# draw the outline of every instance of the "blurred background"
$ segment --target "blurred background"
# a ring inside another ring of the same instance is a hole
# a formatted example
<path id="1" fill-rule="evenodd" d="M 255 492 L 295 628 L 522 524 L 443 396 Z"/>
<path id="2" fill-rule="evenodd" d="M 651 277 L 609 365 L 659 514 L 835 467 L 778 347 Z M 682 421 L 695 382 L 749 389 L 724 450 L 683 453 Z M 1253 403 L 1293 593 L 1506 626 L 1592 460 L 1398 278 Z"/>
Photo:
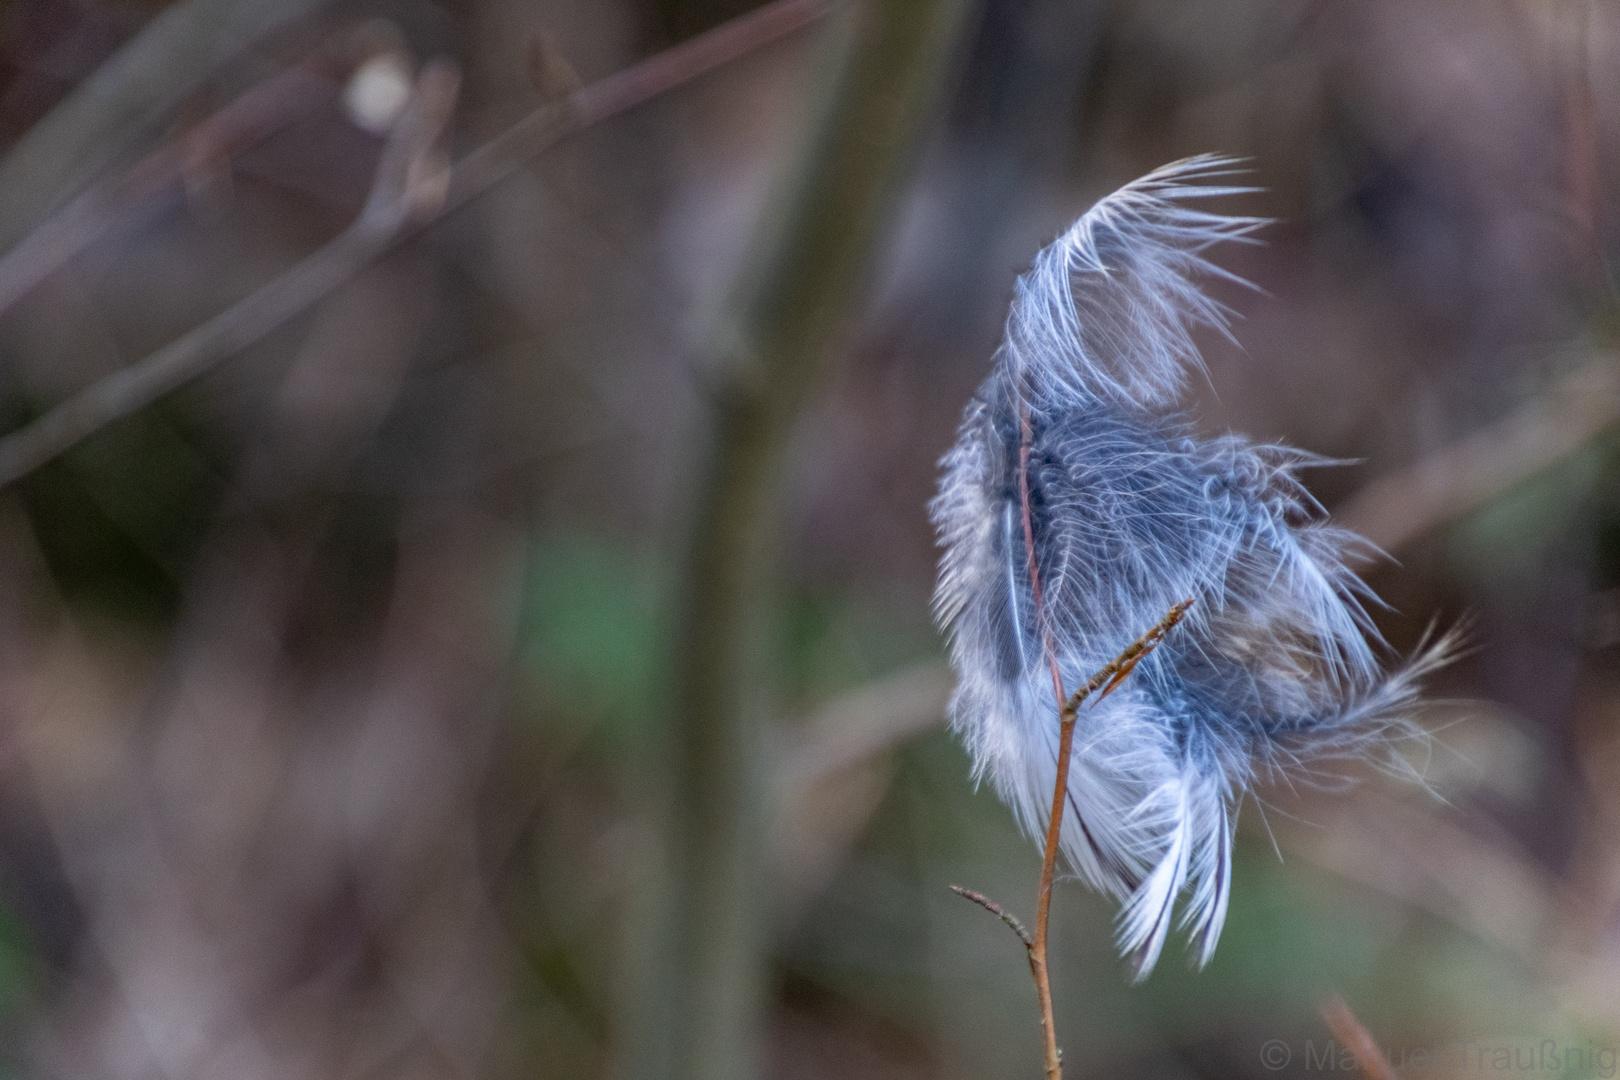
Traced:
<path id="1" fill-rule="evenodd" d="M 461 73 L 453 114 L 409 174 L 427 210 L 385 251 L 353 260 L 284 320 L 242 331 L 207 370 L 149 405 L 90 424 L 89 436 L 0 491 L 0 1075 L 24 1077 L 611 1077 L 657 1073 L 633 1048 L 657 974 L 672 731 L 670 691 L 714 411 L 710 354 L 829 92 L 838 13 L 735 48 L 722 64 L 571 136 L 440 215 L 444 164 L 586 86 L 747 13 L 752 0 L 12 0 L 0 9 L 0 327 L 0 430 L 14 431 L 290 273 L 359 215 L 421 68 Z M 1017 273 L 1093 199 L 1162 162 L 1209 150 L 1248 156 L 1257 188 L 1221 208 L 1275 218 L 1263 244 L 1214 256 L 1259 287 L 1210 286 L 1240 313 L 1234 344 L 1211 334 L 1190 408 L 1205 433 L 1237 431 L 1347 460 L 1307 477 L 1318 497 L 1391 555 L 1366 567 L 1393 650 L 1411 651 L 1431 621 L 1470 620 L 1475 651 L 1436 683 L 1425 791 L 1372 775 L 1333 791 L 1279 788 L 1242 807 L 1229 925 L 1210 968 L 1189 973 L 1173 952 L 1135 989 L 1112 951 L 1110 906 L 1073 881 L 1058 885 L 1053 923 L 1054 994 L 1068 1077 L 1261 1077 L 1324 1071 L 1323 996 L 1339 993 L 1392 1056 L 1462 1044 L 1407 1074 L 1614 1076 L 1620 1012 L 1620 308 L 1612 256 L 1620 245 L 1620 7 L 1591 0 L 1230 0 L 987 0 L 963 5 L 876 217 L 856 223 L 865 252 L 767 482 L 773 530 L 754 623 L 758 781 L 759 1074 L 787 1079 L 1040 1076 L 1040 1029 L 1024 956 L 1004 926 L 946 890 L 960 883 L 1031 917 L 1040 860 L 942 725 L 950 679 L 928 609 L 936 556 L 924 507 L 961 410 L 988 367 Z"/>

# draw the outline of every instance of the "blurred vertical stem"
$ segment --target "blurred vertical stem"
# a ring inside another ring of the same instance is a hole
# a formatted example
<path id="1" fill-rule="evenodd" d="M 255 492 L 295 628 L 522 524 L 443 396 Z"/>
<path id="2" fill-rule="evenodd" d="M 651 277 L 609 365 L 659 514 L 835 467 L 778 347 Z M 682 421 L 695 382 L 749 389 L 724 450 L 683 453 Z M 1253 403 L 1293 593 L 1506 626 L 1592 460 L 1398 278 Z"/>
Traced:
<path id="1" fill-rule="evenodd" d="M 657 992 L 659 1015 L 634 1018 L 660 1028 L 642 1066 L 652 1075 L 680 1080 L 739 1080 L 754 1075 L 765 975 L 766 913 L 762 850 L 766 770 L 760 753 L 761 686 L 760 606 L 774 535 L 776 489 L 785 446 L 806 393 L 857 306 L 876 250 L 920 141 L 937 107 L 973 0 L 862 0 L 846 4 L 835 17 L 836 46 L 818 85 L 825 89 L 800 151 L 760 226 L 731 301 L 706 347 L 710 415 L 693 498 L 693 521 L 683 564 L 672 703 L 671 796 L 666 973 Z"/>

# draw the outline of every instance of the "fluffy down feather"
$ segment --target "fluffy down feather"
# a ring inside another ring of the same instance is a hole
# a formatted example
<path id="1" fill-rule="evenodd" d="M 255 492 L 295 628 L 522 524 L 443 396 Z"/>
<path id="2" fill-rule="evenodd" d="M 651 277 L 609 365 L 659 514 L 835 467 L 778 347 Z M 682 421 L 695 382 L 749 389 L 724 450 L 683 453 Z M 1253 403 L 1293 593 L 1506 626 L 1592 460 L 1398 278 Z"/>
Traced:
<path id="1" fill-rule="evenodd" d="M 1381 671 L 1363 601 L 1373 599 L 1346 563 L 1357 537 L 1332 526 L 1298 479 L 1301 468 L 1325 463 L 1309 453 L 1232 436 L 1200 441 L 1172 408 L 1201 359 L 1190 333 L 1199 324 L 1226 332 L 1228 312 L 1195 284 L 1203 275 L 1235 279 L 1204 256 L 1220 240 L 1244 240 L 1265 221 L 1198 211 L 1192 200 L 1253 190 L 1208 182 L 1232 175 L 1233 160 L 1206 155 L 1165 166 L 1101 200 L 1041 254 L 1020 282 L 993 370 L 967 409 L 930 510 L 943 551 L 934 605 L 959 679 L 950 714 L 976 765 L 1034 837 L 1046 832 L 1060 729 L 1042 641 L 1050 639 L 1066 687 L 1078 687 L 1181 598 L 1197 599 L 1188 617 L 1112 696 L 1082 711 L 1076 734 L 1063 837 L 1065 858 L 1084 881 L 1120 899 L 1117 942 L 1141 979 L 1152 969 L 1165 942 L 1178 896 L 1187 893 L 1181 920 L 1199 967 L 1212 956 L 1228 906 L 1235 803 L 1258 774 L 1372 752 L 1415 729 L 1418 679 L 1447 659 L 1444 640 L 1390 674 Z M 1028 492 L 1046 632 L 1038 625 L 1027 562 L 1019 474 L 1024 425 L 1029 432 Z"/>

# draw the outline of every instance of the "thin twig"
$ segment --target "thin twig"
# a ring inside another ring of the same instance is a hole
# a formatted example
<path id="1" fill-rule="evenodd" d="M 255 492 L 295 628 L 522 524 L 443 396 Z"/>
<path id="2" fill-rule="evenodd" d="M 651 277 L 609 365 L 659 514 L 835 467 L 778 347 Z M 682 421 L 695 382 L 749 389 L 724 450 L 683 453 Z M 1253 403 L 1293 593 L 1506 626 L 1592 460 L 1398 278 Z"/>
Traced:
<path id="1" fill-rule="evenodd" d="M 1033 530 L 1029 477 L 1033 432 L 1027 404 L 1021 402 L 1019 489 L 1026 558 L 1036 623 L 1040 630 L 1060 718 L 1059 744 L 1054 791 L 1037 897 L 1036 930 L 1029 951 L 1029 961 L 1036 989 L 1044 1036 L 1045 1065 L 1049 1080 L 1061 1080 L 1061 1052 L 1056 1042 L 1055 1019 L 1047 961 L 1047 949 L 1051 896 L 1059 851 L 1078 706 L 1092 693 L 1102 687 L 1101 699 L 1116 689 L 1138 664 L 1182 618 L 1193 602 L 1192 598 L 1175 604 L 1161 621 L 1125 649 L 1071 697 L 1066 696 L 1049 621 L 1046 617 Z"/>
<path id="2" fill-rule="evenodd" d="M 1034 943 L 1030 934 L 1016 917 L 982 894 L 953 884 L 949 886 L 952 891 L 985 909 L 999 918 L 1016 934 L 1027 949 L 1033 949 Z"/>
<path id="3" fill-rule="evenodd" d="M 1052 809 L 1050 814 L 1037 899 L 1035 938 L 1030 953 L 1030 963 L 1035 982 L 1045 1038 L 1045 1064 L 1049 1080 L 1061 1080 L 1061 1052 L 1056 1043 L 1055 1022 L 1047 962 L 1048 933 L 1051 899 L 1065 806 L 1076 713 L 1066 706 L 1060 714 L 1060 739 Z"/>
<path id="4" fill-rule="evenodd" d="M 93 175 L 174 110 L 193 90 L 250 44 L 299 20 L 325 0 L 183 0 L 168 5 L 18 140 L 0 162 L 0 250 L 11 247 L 54 211 L 87 175 Z"/>
<path id="5" fill-rule="evenodd" d="M 570 134 L 617 115 L 811 24 L 828 10 L 827 0 L 777 0 L 536 110 L 510 128 L 469 153 L 456 164 L 445 210 L 455 209 L 510 176 L 525 163 Z"/>
<path id="6" fill-rule="evenodd" d="M 1046 952 L 1052 886 L 1059 847 L 1073 737 L 1079 706 L 1095 691 L 1106 686 L 1104 695 L 1118 685 L 1164 638 L 1183 618 L 1194 601 L 1190 599 L 1174 604 L 1159 622 L 1125 648 L 1118 656 L 1093 675 L 1073 696 L 1061 701 L 1058 770 L 1054 791 L 1054 802 L 1048 828 L 1037 907 L 1036 928 L 1033 938 L 1015 917 L 979 893 L 951 884 L 951 890 L 1000 917 L 1023 941 L 1037 992 L 1045 1039 L 1046 1070 L 1050 1080 L 1060 1080 L 1062 1055 L 1056 1043 Z M 1027 501 L 1027 485 L 1023 492 Z"/>
<path id="7" fill-rule="evenodd" d="M 327 296 L 395 244 L 514 174 L 529 160 L 571 134 L 631 108 L 810 23 L 826 10 L 825 0 L 779 0 L 541 108 L 461 159 L 448 175 L 431 184 L 432 171 L 407 184 L 398 208 L 374 196 L 353 226 L 260 289 L 163 348 L 88 387 L 24 427 L 0 438 L 0 487 L 10 483 L 57 456 L 106 425 L 131 414 L 217 365 Z"/>
<path id="8" fill-rule="evenodd" d="M 1060 733 L 1053 807 L 1050 815 L 1037 896 L 1036 929 L 1028 954 L 1043 1030 L 1045 1064 L 1048 1080 L 1061 1080 L 1061 1052 L 1056 1043 L 1055 1020 L 1047 962 L 1047 945 L 1051 895 L 1061 834 L 1063 805 L 1066 798 L 1074 725 L 1074 712 L 1065 706 L 1066 697 L 1049 622 L 1046 617 L 1033 529 L 1029 479 L 1033 432 L 1027 400 L 1020 399 L 1019 491 L 1022 525 L 1035 619 L 1042 636 L 1043 649 L 1060 715 Z"/>
<path id="9" fill-rule="evenodd" d="M 196 161 L 214 160 L 257 143 L 318 109 L 336 96 L 339 84 L 307 63 L 284 71 L 252 87 L 180 137 L 161 146 L 120 176 L 92 186 L 0 257 L 0 312 L 5 311 L 46 278 L 119 224 L 156 205 Z"/>
<path id="10" fill-rule="evenodd" d="M 1369 1080 L 1398 1080 L 1397 1075 L 1374 1037 L 1360 1022 L 1346 1002 L 1338 995 L 1330 995 L 1320 1004 L 1319 1011 L 1324 1021 L 1341 1045 L 1352 1051 L 1357 1065 Z"/>
<path id="11" fill-rule="evenodd" d="M 40 466 L 111 421 L 130 414 L 234 354 L 339 286 L 386 249 L 413 218 L 432 215 L 442 203 L 443 181 L 434 184 L 423 168 L 452 110 L 459 80 L 452 66 L 442 63 L 425 66 L 414 88 L 411 101 L 395 125 L 384 148 L 370 195 L 355 222 L 335 239 L 267 285 L 164 348 L 90 386 L 24 428 L 0 439 L 0 484 L 7 483 Z"/>
<path id="12" fill-rule="evenodd" d="M 1074 731 L 1079 707 L 1094 691 L 1105 687 L 1102 697 L 1118 686 L 1182 619 L 1194 600 L 1188 599 L 1175 604 L 1157 624 L 1137 639 L 1065 701 L 1059 682 L 1060 720 L 1059 755 L 1038 895 L 1035 938 L 1030 951 L 1030 964 L 1036 985 L 1045 1033 L 1046 1068 L 1049 1080 L 1061 1080 L 1061 1053 L 1056 1044 L 1054 1017 L 1046 955 L 1051 896 L 1061 838 Z"/>
<path id="13" fill-rule="evenodd" d="M 1101 669 L 1065 703 L 1064 710 L 1072 715 L 1089 696 L 1100 688 L 1104 688 L 1099 700 L 1111 693 L 1152 650 L 1160 643 L 1168 632 L 1181 622 L 1194 600 L 1190 598 L 1173 605 L 1156 625 L 1132 643 L 1117 657 Z"/>

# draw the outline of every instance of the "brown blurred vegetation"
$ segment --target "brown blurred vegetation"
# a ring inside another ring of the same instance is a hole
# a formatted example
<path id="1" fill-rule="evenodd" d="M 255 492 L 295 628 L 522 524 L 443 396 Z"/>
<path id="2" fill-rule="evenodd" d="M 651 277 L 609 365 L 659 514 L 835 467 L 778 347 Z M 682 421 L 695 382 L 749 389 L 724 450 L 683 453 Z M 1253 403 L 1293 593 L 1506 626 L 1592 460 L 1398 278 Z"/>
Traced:
<path id="1" fill-rule="evenodd" d="M 1208 150 L 1247 155 L 1263 190 L 1231 208 L 1277 218 L 1263 246 L 1219 253 L 1261 291 L 1211 286 L 1241 313 L 1236 345 L 1211 336 L 1193 410 L 1201 428 L 1285 440 L 1349 463 L 1311 475 L 1317 496 L 1397 557 L 1368 566 L 1392 648 L 1409 650 L 1432 619 L 1470 618 L 1476 651 L 1443 679 L 1425 791 L 1372 775 L 1341 791 L 1272 790 L 1243 808 L 1230 923 L 1213 964 L 1196 975 L 1168 960 L 1144 988 L 1128 988 L 1110 947 L 1110 907 L 1073 882 L 1059 886 L 1052 932 L 1055 996 L 1068 1076 L 1236 1077 L 1304 1074 L 1304 1040 L 1327 1041 L 1316 1003 L 1337 992 L 1385 1046 L 1620 1046 L 1620 310 L 1613 260 L 1620 245 L 1620 8 L 1590 0 L 1233 0 L 981 0 L 949 58 L 947 86 L 883 219 L 858 229 L 871 257 L 836 269 L 845 292 L 764 500 L 774 532 L 749 637 L 761 875 L 751 896 L 764 954 L 759 1068 L 777 1078 L 1038 1076 L 1040 1036 L 1024 963 L 1005 928 L 945 889 L 954 881 L 1030 913 L 1039 859 L 941 727 L 949 681 L 927 610 L 935 555 L 923 507 L 961 408 L 986 369 L 1017 272 L 1094 197 L 1164 161 Z M 719 374 L 713 356 L 816 120 L 842 10 L 577 135 L 363 267 L 309 309 L 0 492 L 0 1075 L 89 1078 L 642 1076 L 664 1071 L 655 1016 L 667 945 L 669 772 L 679 756 L 672 669 Z M 0 430 L 10 431 L 199 326 L 349 226 L 371 192 L 389 121 L 367 121 L 429 61 L 453 60 L 462 83 L 443 146 L 456 159 L 555 98 L 747 12 L 752 0 L 13 0 L 0 20 L 0 237 L 15 245 L 82 191 L 116 182 L 150 153 L 189 147 L 164 183 L 95 217 L 91 236 L 0 312 Z M 256 88 L 285 113 L 249 138 L 197 140 L 231 102 Z M 163 20 L 191 35 L 183 56 L 142 52 Z M 111 98 L 75 93 L 122 70 L 140 76 Z M 1272 1038 L 1294 1047 L 1280 1073 L 1260 1057 Z"/>

